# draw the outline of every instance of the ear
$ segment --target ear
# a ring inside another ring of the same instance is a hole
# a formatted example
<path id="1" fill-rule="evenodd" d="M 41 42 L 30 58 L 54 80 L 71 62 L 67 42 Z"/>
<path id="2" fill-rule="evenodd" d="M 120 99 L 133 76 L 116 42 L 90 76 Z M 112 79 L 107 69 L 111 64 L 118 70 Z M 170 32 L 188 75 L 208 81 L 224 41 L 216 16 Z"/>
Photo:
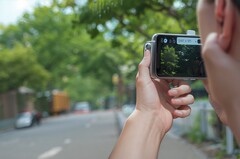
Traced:
<path id="1" fill-rule="evenodd" d="M 234 6 L 230 0 L 217 0 L 215 9 L 215 13 L 216 19 L 220 28 L 219 35 L 219 40 L 218 38 L 219 43 L 223 50 L 228 51 L 228 50 L 230 47 L 233 36 L 234 29 L 235 23 L 235 13 L 236 11 Z"/>

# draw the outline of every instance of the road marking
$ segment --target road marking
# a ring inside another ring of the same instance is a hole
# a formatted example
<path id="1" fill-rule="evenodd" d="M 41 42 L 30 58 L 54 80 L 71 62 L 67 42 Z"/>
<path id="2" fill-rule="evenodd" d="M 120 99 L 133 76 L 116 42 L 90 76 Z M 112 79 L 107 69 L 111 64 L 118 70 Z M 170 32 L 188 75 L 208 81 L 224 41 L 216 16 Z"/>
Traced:
<path id="1" fill-rule="evenodd" d="M 62 151 L 62 147 L 55 147 L 51 149 L 50 150 L 45 152 L 38 157 L 38 159 L 45 159 L 50 158 L 56 155 L 61 151 Z"/>
<path id="2" fill-rule="evenodd" d="M 71 139 L 68 138 L 64 140 L 64 144 L 68 144 L 72 143 Z"/>

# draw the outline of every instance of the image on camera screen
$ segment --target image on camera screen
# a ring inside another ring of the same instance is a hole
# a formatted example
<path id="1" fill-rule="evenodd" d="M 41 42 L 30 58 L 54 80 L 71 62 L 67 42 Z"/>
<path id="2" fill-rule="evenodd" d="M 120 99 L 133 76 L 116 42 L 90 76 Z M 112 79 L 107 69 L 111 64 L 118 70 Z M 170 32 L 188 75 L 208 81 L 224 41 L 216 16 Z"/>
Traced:
<path id="1" fill-rule="evenodd" d="M 159 35 L 157 38 L 157 75 L 160 77 L 188 77 L 199 78 L 206 77 L 203 61 L 201 57 L 201 45 L 200 38 L 197 36 L 185 36 L 163 35 Z"/>

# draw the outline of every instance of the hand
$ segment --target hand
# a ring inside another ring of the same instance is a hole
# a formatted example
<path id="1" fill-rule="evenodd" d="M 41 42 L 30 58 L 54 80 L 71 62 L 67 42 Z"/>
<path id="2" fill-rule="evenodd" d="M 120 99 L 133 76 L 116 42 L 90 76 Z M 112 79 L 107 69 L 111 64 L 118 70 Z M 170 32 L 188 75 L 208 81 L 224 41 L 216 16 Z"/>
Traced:
<path id="1" fill-rule="evenodd" d="M 210 100 L 217 114 L 222 122 L 228 125 L 235 122 L 240 122 L 236 120 L 236 116 L 239 116 L 240 110 L 238 106 L 240 102 L 239 96 L 240 92 L 240 87 L 239 83 L 240 79 L 240 72 L 239 74 L 240 67 L 240 63 L 232 55 L 225 52 L 222 48 L 218 42 L 218 38 L 217 34 L 213 33 L 208 36 L 208 37 L 203 48 L 202 54 L 205 64 L 207 75 L 207 79 L 204 83 L 210 97 Z"/>
<path id="2" fill-rule="evenodd" d="M 134 112 L 129 116 L 125 124 L 118 141 L 116 145 L 109 158 L 110 159 L 121 159 L 123 158 L 136 159 L 157 158 L 160 144 L 163 138 L 166 133 L 170 128 L 172 124 L 173 118 L 180 117 L 185 117 L 189 115 L 191 108 L 187 105 L 193 103 L 194 99 L 192 95 L 189 94 L 191 91 L 190 87 L 185 83 L 181 81 L 173 80 L 168 81 L 166 80 L 155 80 L 151 79 L 149 72 L 150 58 L 150 52 L 146 51 L 143 59 L 139 65 L 139 71 L 136 79 L 137 95 L 137 99 L 136 108 Z M 177 87 L 170 89 L 170 83 Z"/>
<path id="3" fill-rule="evenodd" d="M 223 124 L 228 125 L 227 117 L 226 113 L 223 109 L 223 105 L 220 105 L 222 104 L 218 102 L 217 99 L 213 99 L 215 98 L 211 95 L 210 95 L 211 93 L 209 89 L 209 82 L 207 80 L 203 80 L 203 83 L 205 87 L 207 92 L 208 92 L 209 96 L 209 101 L 214 109 L 219 118 L 222 122 Z"/>
<path id="4" fill-rule="evenodd" d="M 162 123 L 159 123 L 160 127 L 165 126 L 163 131 L 167 132 L 171 127 L 173 119 L 179 117 L 183 118 L 188 116 L 190 114 L 191 110 L 188 105 L 193 103 L 195 98 L 190 94 L 191 90 L 190 86 L 186 82 L 178 80 L 168 80 L 152 79 L 149 74 L 150 56 L 150 52 L 146 51 L 143 59 L 139 65 L 139 71 L 137 75 L 136 81 L 137 93 L 137 99 L 136 110 L 142 112 L 152 112 L 156 114 Z M 174 85 L 175 87 L 171 89 L 170 84 Z"/>

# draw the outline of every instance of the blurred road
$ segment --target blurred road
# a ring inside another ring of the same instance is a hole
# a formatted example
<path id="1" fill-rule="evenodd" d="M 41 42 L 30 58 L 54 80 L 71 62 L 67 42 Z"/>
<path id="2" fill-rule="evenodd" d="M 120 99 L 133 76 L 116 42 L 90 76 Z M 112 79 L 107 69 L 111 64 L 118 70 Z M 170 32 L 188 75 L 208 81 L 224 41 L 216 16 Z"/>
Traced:
<path id="1" fill-rule="evenodd" d="M 107 159 L 117 139 L 118 135 L 118 130 L 116 125 L 116 121 L 115 117 L 114 112 L 95 112 L 95 113 L 76 115 L 67 115 L 58 117 L 54 117 L 43 120 L 42 125 L 24 129 L 7 131 L 9 132 L 0 133 L 0 153 L 1 159 Z"/>
<path id="2" fill-rule="evenodd" d="M 42 125 L 24 129 L 12 130 L 5 132 L 0 132 L 0 155 L 2 159 L 107 159 L 118 138 L 119 132 L 119 125 L 123 125 L 126 119 L 122 112 L 117 113 L 118 120 L 117 120 L 114 112 L 109 111 L 107 112 L 95 112 L 88 114 L 72 114 L 55 117 L 51 117 L 43 120 Z M 173 127 L 166 137 L 165 137 L 160 150 L 159 159 L 167 159 L 171 158 L 184 159 L 204 159 L 207 157 L 202 152 L 182 139 L 178 137 L 176 131 L 179 131 L 185 127 L 180 122 L 174 123 Z M 184 123 L 190 123 L 185 121 L 184 121 Z"/>

